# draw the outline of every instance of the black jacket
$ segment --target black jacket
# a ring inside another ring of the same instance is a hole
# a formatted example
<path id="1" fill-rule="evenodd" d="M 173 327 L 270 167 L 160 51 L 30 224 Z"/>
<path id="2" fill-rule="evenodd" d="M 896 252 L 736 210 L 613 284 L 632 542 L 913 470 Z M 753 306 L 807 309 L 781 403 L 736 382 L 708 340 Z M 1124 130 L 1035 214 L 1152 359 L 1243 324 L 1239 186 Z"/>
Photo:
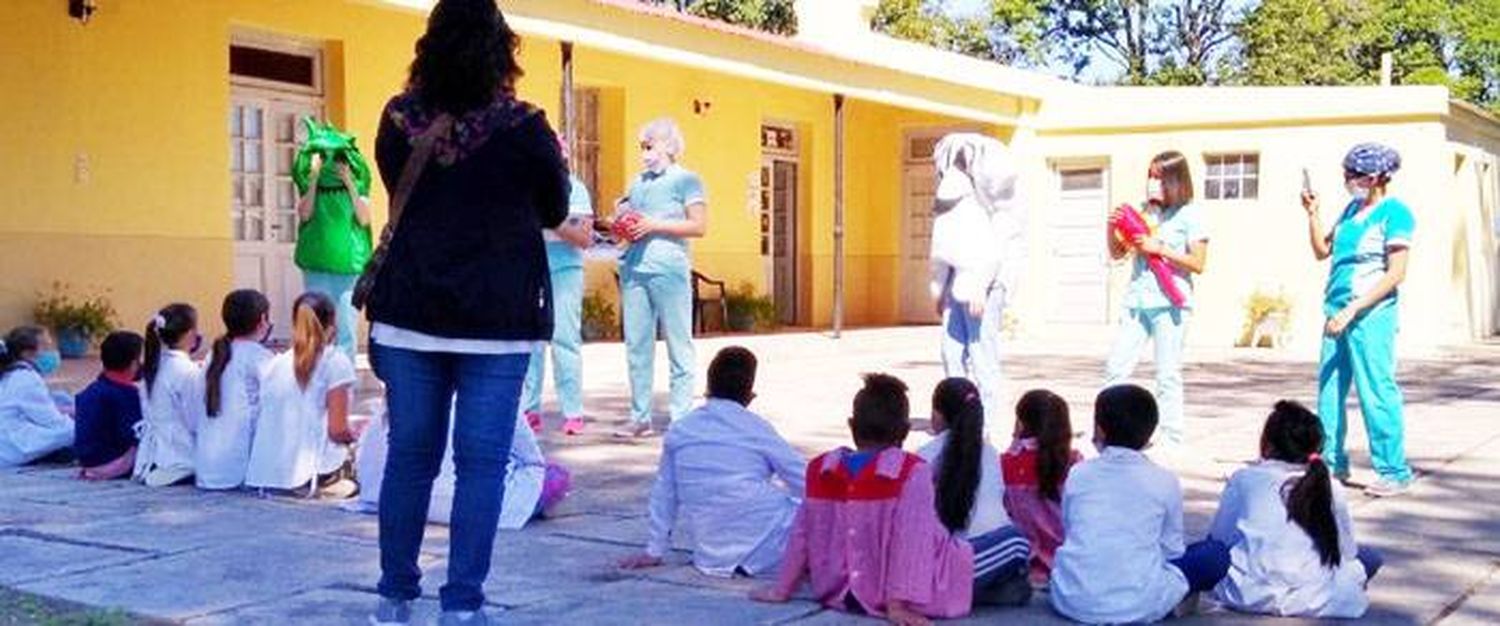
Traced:
<path id="1" fill-rule="evenodd" d="M 558 226 L 566 216 L 569 180 L 555 135 L 540 109 L 519 101 L 503 99 L 484 109 L 458 117 L 447 141 L 440 142 L 412 190 L 366 310 L 369 320 L 440 337 L 491 340 L 548 340 L 553 327 L 551 286 L 541 229 Z M 411 151 L 413 138 L 426 129 L 432 118 L 410 94 L 402 94 L 386 105 L 376 142 L 376 159 L 385 188 L 393 194 Z"/>

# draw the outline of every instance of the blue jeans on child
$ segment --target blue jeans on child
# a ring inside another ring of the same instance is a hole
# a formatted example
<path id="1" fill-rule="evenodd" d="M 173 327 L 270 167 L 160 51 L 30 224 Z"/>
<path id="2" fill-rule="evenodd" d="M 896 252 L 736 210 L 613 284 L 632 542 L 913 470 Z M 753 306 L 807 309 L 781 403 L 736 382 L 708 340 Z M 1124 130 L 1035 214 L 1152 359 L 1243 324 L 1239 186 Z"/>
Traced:
<path id="1" fill-rule="evenodd" d="M 1005 288 L 996 286 L 989 291 L 982 314 L 977 317 L 970 315 L 965 304 L 954 299 L 947 292 L 943 296 L 943 324 L 944 332 L 941 351 L 945 377 L 964 377 L 975 383 L 979 390 L 985 415 L 985 433 L 993 441 L 1009 440 L 1011 430 L 1000 422 L 1010 423 L 1011 414 L 1003 405 L 1002 392 L 1001 348 L 1004 310 L 1006 305 Z"/>
<path id="2" fill-rule="evenodd" d="M 1383 554 L 1374 548 L 1365 546 L 1360 546 L 1357 550 L 1356 559 L 1360 562 L 1366 573 L 1367 581 L 1374 579 L 1376 575 L 1383 566 L 1384 562 Z"/>
<path id="3" fill-rule="evenodd" d="M 331 298 L 336 308 L 337 340 L 338 347 L 345 352 L 351 363 L 355 363 L 357 348 L 355 329 L 358 325 L 358 312 L 352 304 L 352 293 L 358 279 L 358 275 L 346 275 L 304 271 L 304 288 L 310 292 L 320 292 Z"/>
<path id="4" fill-rule="evenodd" d="M 584 290 L 584 271 L 581 266 L 552 270 L 551 275 L 554 318 L 554 331 L 549 346 L 540 346 L 533 351 L 522 394 L 521 409 L 526 412 L 541 412 L 546 354 L 550 347 L 555 389 L 562 414 L 567 418 L 581 417 L 583 412 L 581 382 L 581 319 Z"/>
<path id="5" fill-rule="evenodd" d="M 1184 395 L 1182 367 L 1185 330 L 1190 314 L 1189 310 L 1167 307 L 1147 309 L 1127 309 L 1122 319 L 1116 340 L 1107 362 L 1105 388 L 1127 382 L 1137 365 L 1145 343 L 1148 339 L 1154 342 L 1156 397 L 1160 416 L 1156 440 L 1180 444 L 1184 437 Z"/>
<path id="6" fill-rule="evenodd" d="M 448 581 L 439 592 L 443 611 L 476 611 L 484 602 L 483 584 L 488 575 L 500 511 L 520 389 L 529 359 L 528 354 L 478 355 L 414 351 L 375 344 L 371 346 L 372 366 L 386 385 L 389 422 L 389 449 L 380 496 L 379 533 L 382 576 L 377 589 L 382 597 L 409 601 L 420 596 L 421 569 L 418 564 L 434 478 L 438 475 L 448 442 L 450 409 L 455 420 L 452 437 L 457 478 L 450 521 Z"/>
<path id="7" fill-rule="evenodd" d="M 692 289 L 690 272 L 651 274 L 642 274 L 622 269 L 620 281 L 624 341 L 626 349 L 631 391 L 631 419 L 638 424 L 650 424 L 653 397 L 654 359 L 658 323 L 664 335 L 670 363 L 670 417 L 675 422 L 690 411 L 694 392 L 695 354 L 692 339 Z"/>
<path id="8" fill-rule="evenodd" d="M 1220 541 L 1210 538 L 1187 546 L 1183 555 L 1168 562 L 1183 572 L 1188 582 L 1191 593 L 1199 593 L 1211 590 L 1226 576 L 1231 564 L 1230 548 Z"/>
<path id="9" fill-rule="evenodd" d="M 1349 472 L 1349 461 L 1345 448 L 1347 429 L 1346 399 L 1351 385 L 1355 387 L 1369 440 L 1372 465 L 1378 476 L 1401 482 L 1411 481 L 1413 475 L 1404 451 L 1404 399 L 1395 377 L 1395 337 L 1397 330 L 1397 307 L 1393 304 L 1383 304 L 1357 318 L 1337 337 L 1324 336 L 1319 374 L 1319 413 L 1326 435 L 1322 455 L 1336 475 Z"/>

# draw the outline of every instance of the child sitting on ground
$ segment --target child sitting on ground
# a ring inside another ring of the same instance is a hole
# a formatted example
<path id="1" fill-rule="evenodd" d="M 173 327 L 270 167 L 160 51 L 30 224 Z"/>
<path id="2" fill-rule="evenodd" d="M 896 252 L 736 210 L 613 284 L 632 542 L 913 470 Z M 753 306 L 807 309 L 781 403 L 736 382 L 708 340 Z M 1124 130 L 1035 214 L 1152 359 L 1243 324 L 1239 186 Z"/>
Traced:
<path id="1" fill-rule="evenodd" d="M 60 367 L 60 357 L 53 346 L 51 336 L 43 327 L 21 326 L 10 331 L 0 342 L 0 468 L 27 464 L 43 460 L 66 460 L 74 435 L 74 423 L 60 409 L 57 402 L 47 388 L 44 377 L 50 375 Z"/>
<path id="2" fill-rule="evenodd" d="M 534 433 L 522 417 L 518 416 L 506 469 L 498 527 L 503 530 L 520 530 L 530 521 L 547 517 L 567 497 L 571 484 L 571 476 L 563 466 L 546 461 Z M 387 455 L 388 417 L 381 410 L 360 436 L 356 456 L 356 474 L 359 485 L 358 500 L 345 506 L 347 510 L 371 514 L 377 514 Z M 456 480 L 452 446 L 448 445 L 429 500 L 428 523 L 449 525 Z M 455 420 L 450 419 L 450 439 Z"/>
<path id="3" fill-rule="evenodd" d="M 202 370 L 192 357 L 201 347 L 202 338 L 197 329 L 197 312 L 192 306 L 178 303 L 162 308 L 146 327 L 141 389 L 144 400 L 143 418 L 138 431 L 140 436 L 133 477 L 152 487 L 161 487 L 188 482 L 194 474 L 194 455 L 196 431 L 204 412 L 204 378 Z"/>
<path id="4" fill-rule="evenodd" d="M 141 335 L 126 331 L 117 331 L 107 335 L 99 347 L 104 372 L 76 398 L 74 451 L 81 466 L 80 477 L 91 480 L 106 480 L 129 477 L 134 467 L 138 444 L 135 428 L 142 418 L 141 398 L 135 379 L 140 370 L 144 341 Z"/>
<path id="5" fill-rule="evenodd" d="M 974 604 L 1025 605 L 1030 598 L 1031 588 L 1027 580 L 1030 547 L 1025 537 L 1006 514 L 1002 498 L 1004 490 L 998 453 L 984 438 L 984 408 L 976 385 L 965 378 L 948 378 L 937 384 L 932 397 L 931 429 L 937 436 L 917 452 L 933 469 L 938 517 L 949 531 L 967 538 L 974 550 Z"/>
<path id="6" fill-rule="evenodd" d="M 293 307 L 293 350 L 271 358 L 262 369 L 260 380 L 261 405 L 245 478 L 246 486 L 264 489 L 290 490 L 308 486 L 310 496 L 324 483 L 335 479 L 348 457 L 348 445 L 356 441 L 348 419 L 356 373 L 354 366 L 342 350 L 329 349 L 337 339 L 335 304 L 322 292 L 307 292 L 297 298 Z"/>
<path id="7" fill-rule="evenodd" d="M 900 450 L 910 428 L 907 387 L 901 380 L 885 374 L 870 374 L 854 399 L 850 428 L 857 450 L 839 447 L 814 459 L 807 467 L 807 498 L 799 509 L 777 584 L 752 592 L 752 599 L 767 602 L 786 602 L 804 578 L 810 578 L 813 595 L 826 608 L 883 617 L 892 623 L 904 626 L 931 624 L 929 618 L 961 617 L 969 612 L 972 598 L 973 549 L 968 542 L 948 531 L 936 515 L 932 468 L 918 456 Z"/>
<path id="8" fill-rule="evenodd" d="M 767 421 L 747 408 L 752 399 L 758 360 L 748 349 L 728 346 L 716 355 L 708 370 L 708 398 L 704 405 L 673 424 L 665 437 L 657 478 L 650 496 L 650 538 L 644 552 L 626 559 L 620 566 L 631 569 L 661 565 L 675 527 L 688 530 L 693 540 L 693 565 L 710 576 L 761 575 L 774 571 L 781 559 L 803 491 L 807 461 L 784 440 Z"/>
<path id="9" fill-rule="evenodd" d="M 1067 402 L 1048 390 L 1031 390 L 1017 402 L 1014 441 L 1000 459 L 1004 483 L 1004 505 L 1012 520 L 1028 539 L 1032 550 L 1030 582 L 1037 587 L 1045 587 L 1049 578 L 1056 549 L 1063 542 L 1062 495 L 1070 468 L 1082 460 L 1081 455 L 1072 449 L 1072 430 Z"/>
<path id="10" fill-rule="evenodd" d="M 227 332 L 214 342 L 205 378 L 205 418 L 198 429 L 195 453 L 196 484 L 200 489 L 221 490 L 238 488 L 243 484 L 249 461 L 251 443 L 260 407 L 259 376 L 263 364 L 275 355 L 262 344 L 270 332 L 269 301 L 261 292 L 251 289 L 231 291 L 225 298 L 220 312 Z"/>
<path id="11" fill-rule="evenodd" d="M 1175 475 L 1153 463 L 1141 452 L 1149 443 L 1158 421 L 1158 409 L 1151 393 L 1140 387 L 1128 384 L 1109 387 L 1100 392 L 1095 403 L 1094 436 L 1100 455 L 1071 469 L 1063 499 L 1064 544 L 1057 550 L 1050 584 L 1052 605 L 1063 616 L 1086 623 L 1124 623 L 1153 622 L 1165 618 L 1190 595 L 1212 589 L 1225 574 L 1229 559 L 1227 547 L 1211 539 L 1184 548 L 1181 486 Z"/>
<path id="12" fill-rule="evenodd" d="M 1356 547 L 1351 516 L 1342 491 L 1331 482 L 1329 469 L 1320 457 L 1324 436 L 1319 418 L 1298 402 L 1279 401 L 1265 423 L 1260 442 L 1261 461 L 1236 472 L 1228 481 L 1209 535 L 1230 547 L 1232 564 L 1225 579 L 1214 589 L 1217 600 L 1238 611 L 1286 616 L 1348 618 L 1360 618 L 1370 605 L 1364 589 L 1383 561 L 1373 549 Z"/>

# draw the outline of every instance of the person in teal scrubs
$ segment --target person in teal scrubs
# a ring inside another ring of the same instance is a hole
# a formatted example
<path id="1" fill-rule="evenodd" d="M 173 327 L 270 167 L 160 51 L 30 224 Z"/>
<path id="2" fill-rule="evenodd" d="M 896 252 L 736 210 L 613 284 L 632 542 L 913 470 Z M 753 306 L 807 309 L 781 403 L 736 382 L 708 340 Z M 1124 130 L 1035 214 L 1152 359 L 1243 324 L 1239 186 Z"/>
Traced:
<path id="1" fill-rule="evenodd" d="M 1405 278 L 1414 227 L 1413 213 L 1403 202 L 1387 194 L 1387 185 L 1401 164 L 1398 152 L 1375 142 L 1356 145 L 1344 158 L 1345 184 L 1352 197 L 1331 231 L 1322 228 L 1317 194 L 1305 189 L 1301 199 L 1308 216 L 1310 240 L 1316 259 L 1332 259 L 1324 303 L 1326 322 L 1319 375 L 1319 411 L 1326 437 L 1322 456 L 1337 478 L 1347 482 L 1351 472 L 1344 444 L 1347 431 L 1346 399 L 1351 385 L 1355 386 L 1369 439 L 1372 464 L 1379 478 L 1364 490 L 1370 496 L 1392 496 L 1406 491 L 1414 477 L 1404 451 L 1403 396 L 1397 383 L 1394 344 L 1397 331 L 1398 287 Z"/>
<path id="2" fill-rule="evenodd" d="M 558 228 L 543 231 L 553 295 L 554 329 L 550 344 L 553 366 L 554 381 L 559 407 L 564 417 L 563 432 L 568 435 L 580 435 L 584 428 L 581 379 L 581 321 L 585 279 L 583 249 L 587 248 L 592 238 L 593 204 L 588 188 L 575 176 L 570 176 L 569 216 Z M 545 361 L 545 350 L 539 345 L 533 352 L 523 386 L 520 406 L 531 428 L 539 432 L 542 428 L 541 408 Z M 560 143 L 564 160 L 569 158 L 566 143 Z"/>
<path id="3" fill-rule="evenodd" d="M 692 340 L 692 266 L 687 239 L 703 237 L 706 232 L 706 197 L 700 177 L 677 164 L 685 147 L 681 130 L 671 118 L 661 118 L 647 124 L 639 134 L 644 169 L 631 185 L 627 198 L 617 207 L 617 214 L 632 211 L 642 216 L 625 235 L 630 243 L 620 262 L 620 287 L 623 328 L 631 390 L 631 425 L 616 435 L 627 437 L 645 437 L 653 434 L 651 420 L 654 351 L 658 326 L 664 335 L 670 364 L 670 417 L 675 422 L 691 409 L 695 370 L 695 355 Z"/>

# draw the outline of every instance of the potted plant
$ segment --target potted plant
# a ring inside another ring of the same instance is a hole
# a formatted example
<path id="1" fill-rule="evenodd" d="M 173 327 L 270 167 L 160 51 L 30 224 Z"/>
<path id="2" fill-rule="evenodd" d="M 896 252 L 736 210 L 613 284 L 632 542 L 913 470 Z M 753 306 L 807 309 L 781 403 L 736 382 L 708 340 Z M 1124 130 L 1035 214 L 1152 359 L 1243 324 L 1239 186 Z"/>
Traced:
<path id="1" fill-rule="evenodd" d="M 616 318 L 614 306 L 598 293 L 585 296 L 582 305 L 582 336 L 585 341 L 600 341 L 614 338 L 619 328 Z"/>
<path id="2" fill-rule="evenodd" d="M 72 295 L 70 285 L 55 280 L 49 293 L 41 294 L 33 310 L 34 322 L 51 329 L 57 342 L 59 353 L 65 358 L 79 358 L 85 356 L 95 341 L 116 328 L 116 310 L 106 295 L 94 293 L 79 297 Z"/>
<path id="3" fill-rule="evenodd" d="M 777 313 L 774 302 L 767 296 L 759 295 L 753 285 L 747 282 L 741 282 L 726 295 L 727 311 L 727 324 L 730 330 L 736 332 L 747 332 L 773 329 L 777 324 Z"/>
<path id="4" fill-rule="evenodd" d="M 1272 295 L 1257 288 L 1245 302 L 1246 319 L 1238 345 L 1250 347 L 1259 347 L 1269 338 L 1272 347 L 1284 344 L 1286 335 L 1290 327 L 1291 302 L 1284 292 Z"/>

